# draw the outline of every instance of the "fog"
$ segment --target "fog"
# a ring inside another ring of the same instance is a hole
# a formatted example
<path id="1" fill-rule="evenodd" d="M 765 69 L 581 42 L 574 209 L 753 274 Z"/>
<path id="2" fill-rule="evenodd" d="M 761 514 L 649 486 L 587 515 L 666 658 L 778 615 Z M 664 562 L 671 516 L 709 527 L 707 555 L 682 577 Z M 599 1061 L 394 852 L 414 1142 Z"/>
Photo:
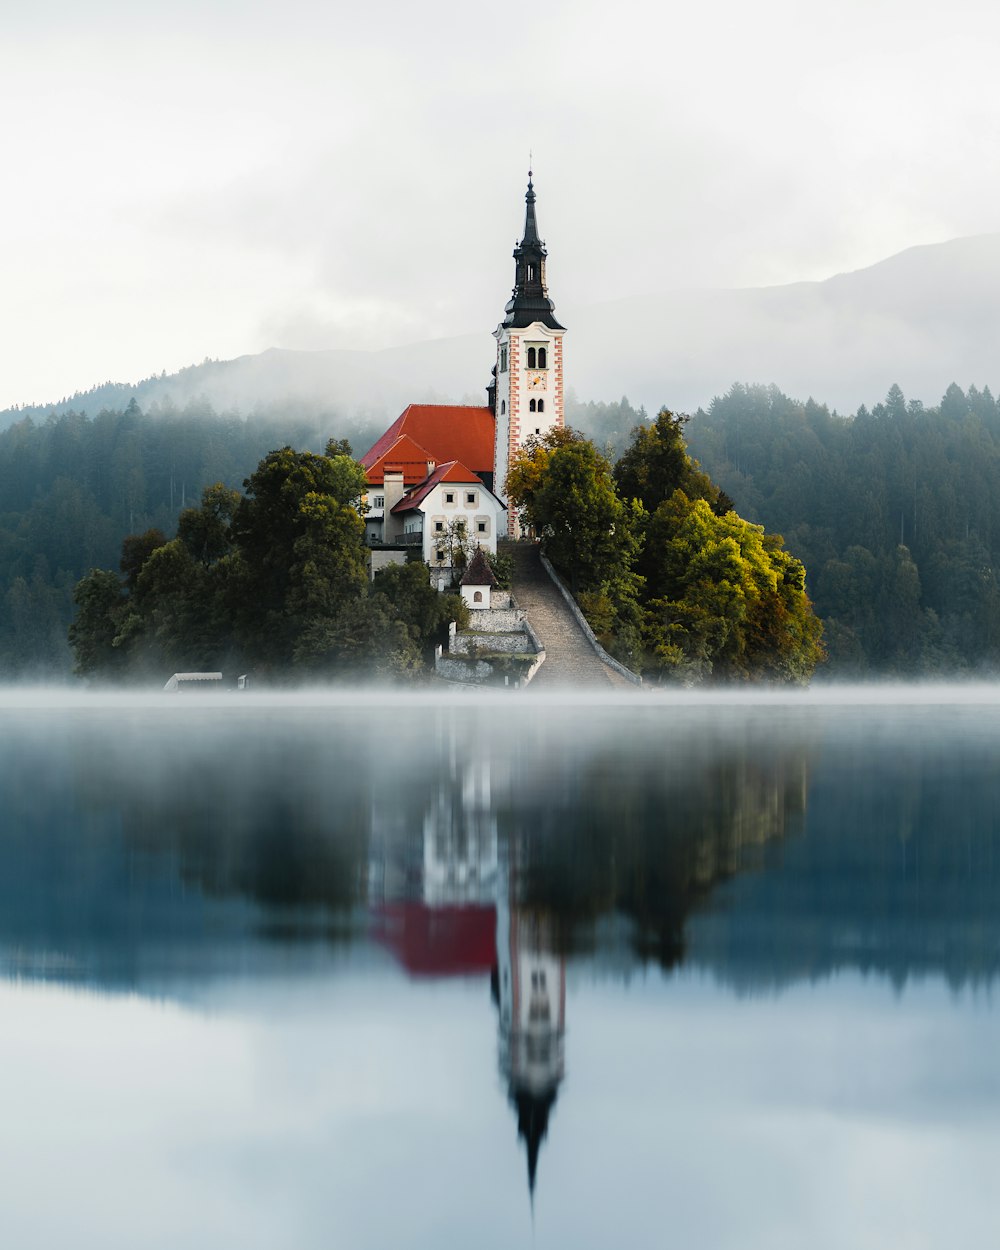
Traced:
<path id="1" fill-rule="evenodd" d="M 749 9 L 730 2 L 706 10 L 558 3 L 535 15 L 531 43 L 497 27 L 493 13 L 443 0 L 422 11 L 391 1 L 348 11 L 310 1 L 156 5 L 48 0 L 11 14 L 2 80 L 5 150 L 15 189 L 0 209 L 6 299 L 0 319 L 4 363 L 0 405 L 51 401 L 109 378 L 129 382 L 206 359 L 230 359 L 264 350 L 369 350 L 490 333 L 507 295 L 529 151 L 533 150 L 541 227 L 549 245 L 551 287 L 562 320 L 581 337 L 571 380 L 582 396 L 692 406 L 737 377 L 815 393 L 840 373 L 841 358 L 817 376 L 781 376 L 781 359 L 735 357 L 684 384 L 685 339 L 658 342 L 653 377 L 634 377 L 628 360 L 610 377 L 588 373 L 594 352 L 583 349 L 587 310 L 609 302 L 822 279 L 871 265 L 906 248 L 995 230 L 998 174 L 988 159 L 997 16 L 976 0 L 960 0 L 948 10 L 891 0 L 804 9 L 776 0 Z M 490 359 L 473 359 L 435 384 L 455 398 L 482 387 Z M 939 381 L 893 371 L 906 393 L 933 400 Z M 862 390 L 821 396 L 843 406 L 873 399 L 866 374 Z M 959 381 L 990 380 L 968 368 Z"/>
<path id="2" fill-rule="evenodd" d="M 796 399 L 813 398 L 845 413 L 881 400 L 896 381 L 909 397 L 934 406 L 951 383 L 999 386 L 994 346 L 1000 335 L 1000 309 L 993 293 L 1000 287 L 1000 233 L 911 250 L 867 269 L 815 283 L 742 290 L 667 290 L 619 301 L 558 311 L 570 326 L 566 349 L 568 383 L 577 398 L 614 401 L 623 395 L 652 414 L 665 405 L 677 411 L 692 411 L 728 390 L 734 381 L 772 383 Z M 503 287 L 476 332 L 455 338 L 430 339 L 379 351 L 298 351 L 273 349 L 227 361 L 207 362 L 161 378 L 151 378 L 118 395 L 79 396 L 74 405 L 93 414 L 101 405 L 122 407 L 133 392 L 142 406 L 208 401 L 217 411 L 279 411 L 284 403 L 299 413 L 306 407 L 381 431 L 411 402 L 485 403 L 485 387 L 493 362 L 492 328 L 502 315 Z M 0 426 L 18 418 L 18 411 L 0 412 Z"/>

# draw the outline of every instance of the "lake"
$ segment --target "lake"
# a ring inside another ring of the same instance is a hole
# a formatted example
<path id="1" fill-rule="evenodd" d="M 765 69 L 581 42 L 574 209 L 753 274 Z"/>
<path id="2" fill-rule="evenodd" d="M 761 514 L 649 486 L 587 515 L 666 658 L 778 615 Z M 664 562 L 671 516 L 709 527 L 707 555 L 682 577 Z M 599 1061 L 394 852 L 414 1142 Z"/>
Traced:
<path id="1" fill-rule="evenodd" d="M 0 1228 L 5 1246 L 168 1247 L 661 1247 L 986 1247 L 995 1244 L 992 1184 L 1000 1159 L 1000 1021 L 993 997 L 1000 966 L 1000 686 L 588 697 L 537 693 L 98 695 L 45 691 L 0 693 Z"/>

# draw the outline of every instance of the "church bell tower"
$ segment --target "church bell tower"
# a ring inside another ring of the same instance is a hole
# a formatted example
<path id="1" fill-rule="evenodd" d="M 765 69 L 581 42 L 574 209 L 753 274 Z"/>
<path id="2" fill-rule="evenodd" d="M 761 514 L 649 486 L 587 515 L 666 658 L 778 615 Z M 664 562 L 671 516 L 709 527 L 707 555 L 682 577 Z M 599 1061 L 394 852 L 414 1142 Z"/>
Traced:
<path id="1" fill-rule="evenodd" d="M 505 478 L 512 457 L 531 437 L 539 437 L 564 424 L 563 337 L 565 330 L 554 317 L 554 302 L 548 297 L 545 271 L 547 251 L 538 233 L 535 206 L 536 198 L 529 170 L 523 238 L 514 250 L 515 284 L 502 321 L 495 332 L 497 355 L 494 398 L 496 419 L 495 472 L 495 492 L 506 502 Z M 516 534 L 516 519 L 510 518 L 509 526 Z"/>

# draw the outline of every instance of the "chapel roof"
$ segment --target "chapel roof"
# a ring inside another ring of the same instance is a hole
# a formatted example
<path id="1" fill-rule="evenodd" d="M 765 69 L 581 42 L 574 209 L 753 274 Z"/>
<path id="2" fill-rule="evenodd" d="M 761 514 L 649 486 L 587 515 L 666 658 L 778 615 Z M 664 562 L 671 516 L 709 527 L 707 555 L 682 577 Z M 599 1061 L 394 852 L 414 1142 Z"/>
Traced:
<path id="1" fill-rule="evenodd" d="M 461 586 L 483 586 L 496 587 L 498 583 L 481 547 L 477 547 L 460 582 Z"/>
<path id="2" fill-rule="evenodd" d="M 494 472 L 495 418 L 490 408 L 475 406 L 411 404 L 359 461 L 369 472 L 369 482 L 373 481 L 373 472 L 378 472 L 377 464 L 400 436 L 405 435 L 430 454 L 426 458 L 440 462 L 457 460 L 470 467 L 476 475 Z M 426 464 L 420 479 L 426 475 Z"/>

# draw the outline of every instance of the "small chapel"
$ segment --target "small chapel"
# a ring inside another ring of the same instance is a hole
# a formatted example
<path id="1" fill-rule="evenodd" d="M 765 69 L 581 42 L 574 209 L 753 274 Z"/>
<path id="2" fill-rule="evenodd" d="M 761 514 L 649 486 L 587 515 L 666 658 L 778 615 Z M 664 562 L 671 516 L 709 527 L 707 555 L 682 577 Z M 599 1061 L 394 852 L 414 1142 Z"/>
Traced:
<path id="1" fill-rule="evenodd" d="M 546 248 L 538 231 L 532 174 L 529 170 L 523 236 L 514 248 L 515 284 L 496 332 L 496 355 L 485 406 L 411 404 L 360 459 L 368 480 L 365 523 L 372 576 L 388 563 L 403 563 L 417 549 L 439 587 L 448 585 L 453 572 L 477 548 L 495 554 L 498 537 L 517 536 L 517 521 L 509 516 L 504 484 L 512 457 L 529 440 L 564 425 L 563 327 L 556 319 L 546 283 Z"/>

